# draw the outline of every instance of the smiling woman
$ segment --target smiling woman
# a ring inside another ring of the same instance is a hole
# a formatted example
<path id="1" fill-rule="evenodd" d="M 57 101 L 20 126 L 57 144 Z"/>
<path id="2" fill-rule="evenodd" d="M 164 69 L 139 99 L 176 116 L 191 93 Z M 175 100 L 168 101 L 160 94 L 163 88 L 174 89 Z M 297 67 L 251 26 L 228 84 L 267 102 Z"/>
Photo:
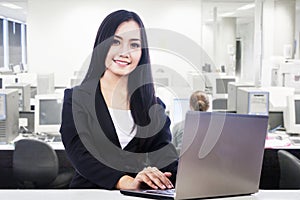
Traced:
<path id="1" fill-rule="evenodd" d="M 141 57 L 141 38 L 140 34 L 139 25 L 134 21 L 132 20 L 127 22 L 123 22 L 116 31 L 111 48 L 110 48 L 106 58 L 105 64 L 107 68 L 106 72 L 102 78 L 102 82 L 104 82 L 107 73 L 113 73 L 111 74 L 117 78 L 114 79 L 110 76 L 108 81 L 113 81 L 116 83 L 112 83 L 109 85 L 114 85 L 118 84 L 115 81 L 119 81 L 122 76 L 127 76 L 136 68 Z"/>
<path id="2" fill-rule="evenodd" d="M 171 143 L 170 120 L 165 114 L 165 105 L 155 94 L 152 76 L 146 33 L 142 21 L 136 13 L 124 10 L 119 10 L 108 15 L 99 27 L 95 42 L 91 60 L 87 74 L 80 86 L 66 90 L 63 104 L 61 132 L 66 151 L 76 170 L 76 174 L 71 184 L 72 188 L 136 189 L 146 186 L 155 189 L 173 188 L 177 170 L 177 156 L 175 148 Z"/>

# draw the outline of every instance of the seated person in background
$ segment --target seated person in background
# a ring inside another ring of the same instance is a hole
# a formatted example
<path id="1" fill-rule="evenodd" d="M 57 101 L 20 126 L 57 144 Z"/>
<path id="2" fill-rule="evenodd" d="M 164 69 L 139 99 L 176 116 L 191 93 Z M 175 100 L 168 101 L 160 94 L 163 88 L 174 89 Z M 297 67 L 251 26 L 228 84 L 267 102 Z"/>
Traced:
<path id="1" fill-rule="evenodd" d="M 209 108 L 209 98 L 205 92 L 201 91 L 195 91 L 190 97 L 190 109 L 194 111 L 207 111 Z M 184 123 L 185 122 L 184 120 L 175 124 L 172 130 L 173 137 L 172 138 L 172 142 L 176 148 L 176 149 L 179 155 L 180 153 L 180 152 L 182 144 L 182 138 L 184 127 Z"/>

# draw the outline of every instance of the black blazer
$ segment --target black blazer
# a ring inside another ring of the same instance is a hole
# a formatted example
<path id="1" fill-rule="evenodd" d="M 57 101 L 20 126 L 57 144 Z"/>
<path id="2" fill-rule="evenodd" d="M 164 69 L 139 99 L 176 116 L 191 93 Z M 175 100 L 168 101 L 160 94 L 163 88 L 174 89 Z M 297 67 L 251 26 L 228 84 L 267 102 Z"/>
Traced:
<path id="1" fill-rule="evenodd" d="M 71 188 L 92 188 L 115 189 L 115 186 L 120 178 L 125 175 L 134 176 L 146 166 L 155 166 L 163 171 L 167 171 L 172 173 L 171 181 L 175 184 L 175 180 L 177 169 L 177 155 L 174 146 L 171 144 L 170 121 L 168 117 L 164 116 L 166 120 L 159 132 L 148 137 L 140 134 L 145 134 L 147 130 L 138 128 L 136 135 L 122 151 L 122 149 L 106 104 L 100 90 L 100 83 L 98 79 L 74 88 L 65 90 L 62 114 L 62 122 L 60 131 L 66 152 L 72 164 L 77 171 L 70 185 Z M 165 107 L 163 103 L 158 99 L 159 104 Z"/>

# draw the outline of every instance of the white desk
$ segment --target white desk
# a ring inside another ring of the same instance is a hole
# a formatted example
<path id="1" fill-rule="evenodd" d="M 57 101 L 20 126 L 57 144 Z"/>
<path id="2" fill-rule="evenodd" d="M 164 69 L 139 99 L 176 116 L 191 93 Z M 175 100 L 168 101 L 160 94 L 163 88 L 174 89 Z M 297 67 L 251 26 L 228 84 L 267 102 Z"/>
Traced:
<path id="1" fill-rule="evenodd" d="M 299 136 L 295 137 L 291 137 L 288 135 L 287 135 L 285 131 L 277 131 L 273 133 L 268 133 L 265 144 L 265 148 L 270 149 L 268 148 L 275 149 L 300 149 L 300 145 L 296 145 L 289 139 L 292 138 L 296 138 L 300 139 L 300 137 Z"/>
<path id="2" fill-rule="evenodd" d="M 109 200 L 116 200 L 145 199 L 141 198 L 122 195 L 119 191 L 95 190 L 74 190 L 68 189 L 70 190 L 0 190 L 1 200 L 54 200 L 52 199 L 59 200 L 102 200 L 100 199 Z M 252 195 L 246 196 L 233 197 L 223 198 L 214 198 L 217 200 L 300 200 L 300 190 L 261 190 L 257 193 Z"/>
<path id="3" fill-rule="evenodd" d="M 268 135 L 266 139 L 265 146 L 266 149 L 300 149 L 300 144 L 298 145 L 294 145 L 289 138 L 289 134 L 288 136 L 284 131 L 277 131 L 274 133 L 268 133 Z M 15 138 L 15 140 L 8 144 L 0 144 L 0 150 L 14 150 L 14 146 L 13 142 L 14 142 L 21 139 L 36 139 L 36 137 L 32 136 L 24 137 L 21 133 L 19 136 Z M 64 150 L 64 146 L 63 146 L 62 142 L 47 142 L 53 149 L 58 150 Z M 300 140 L 300 135 L 299 138 Z"/>
<path id="4" fill-rule="evenodd" d="M 15 142 L 22 139 L 37 139 L 37 137 L 35 136 L 29 136 L 25 137 L 21 134 L 19 134 L 12 142 L 5 144 L 0 144 L 0 150 L 14 150 L 15 146 L 14 148 L 14 142 Z M 55 150 L 64 150 L 64 146 L 62 142 L 46 142 Z"/>

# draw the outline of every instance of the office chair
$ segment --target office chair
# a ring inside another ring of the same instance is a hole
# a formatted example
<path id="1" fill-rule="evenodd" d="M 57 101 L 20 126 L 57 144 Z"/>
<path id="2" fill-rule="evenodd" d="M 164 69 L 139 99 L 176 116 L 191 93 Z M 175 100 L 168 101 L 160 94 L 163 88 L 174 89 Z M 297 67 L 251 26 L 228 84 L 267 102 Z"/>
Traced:
<path id="1" fill-rule="evenodd" d="M 15 150 L 13 154 L 13 170 L 14 176 L 17 181 L 19 187 L 24 189 L 28 188 L 41 188 L 45 189 L 50 188 L 68 188 L 70 182 L 73 176 L 73 171 L 69 171 L 61 173 L 59 173 L 59 167 L 58 158 L 56 153 L 50 145 L 42 141 L 33 139 L 23 139 L 15 142 Z"/>
<path id="2" fill-rule="evenodd" d="M 300 189 L 300 160 L 292 154 L 284 150 L 279 150 L 278 153 L 279 164 L 280 170 L 280 175 L 279 188 L 282 189 Z"/>

